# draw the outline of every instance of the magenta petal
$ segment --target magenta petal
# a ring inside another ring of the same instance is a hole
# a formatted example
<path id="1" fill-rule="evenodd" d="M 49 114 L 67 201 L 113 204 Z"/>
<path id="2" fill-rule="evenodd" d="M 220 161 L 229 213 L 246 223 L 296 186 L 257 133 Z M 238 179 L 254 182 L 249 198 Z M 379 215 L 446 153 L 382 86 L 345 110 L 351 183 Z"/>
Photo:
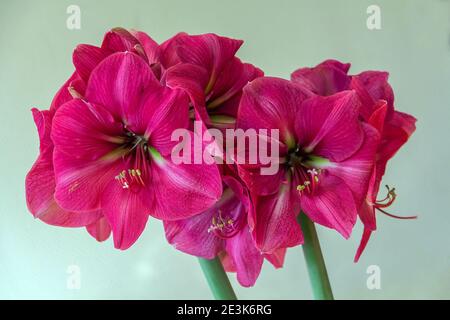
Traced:
<path id="1" fill-rule="evenodd" d="M 138 40 L 133 36 L 130 32 L 123 28 L 114 28 L 105 34 L 101 47 L 106 50 L 113 52 L 117 52 L 134 51 L 135 46 L 139 44 Z"/>
<path id="2" fill-rule="evenodd" d="M 391 111 L 394 103 L 394 94 L 392 88 L 388 83 L 389 73 L 380 71 L 365 71 L 353 77 L 357 79 L 360 84 L 365 88 L 371 97 L 375 101 L 382 100 L 386 100 Z"/>
<path id="3" fill-rule="evenodd" d="M 364 137 L 358 117 L 359 109 L 359 105 L 357 97 L 355 93 L 351 91 L 345 91 L 328 97 L 323 97 L 317 96 L 309 99 L 302 104 L 296 119 L 296 133 L 299 144 L 305 147 L 305 151 L 312 151 L 316 154 L 333 161 L 340 161 L 350 156 L 360 148 Z"/>
<path id="4" fill-rule="evenodd" d="M 55 188 L 55 179 L 53 169 L 51 153 L 44 153 L 38 158 L 26 177 L 26 197 L 28 209 L 32 213 L 34 217 L 39 219 L 50 225 L 69 227 L 78 227 L 85 226 L 97 220 L 101 215 L 100 211 L 88 212 L 69 212 L 64 210 L 56 203 L 54 198 Z"/>
<path id="5" fill-rule="evenodd" d="M 360 257 L 362 254 L 370 238 L 372 231 L 366 228 L 364 228 L 363 234 L 361 239 L 360 244 L 355 255 L 354 260 L 355 263 L 359 261 Z"/>
<path id="6" fill-rule="evenodd" d="M 273 254 L 265 254 L 264 257 L 276 268 L 282 268 L 284 263 L 286 253 L 287 249 L 285 248 L 281 248 L 271 253 Z"/>
<path id="7" fill-rule="evenodd" d="M 313 194 L 305 193 L 301 194 L 301 208 L 310 219 L 315 222 L 324 226 L 334 229 L 343 235 L 346 239 L 350 237 L 351 232 L 356 221 L 357 212 L 352 192 L 342 179 L 328 174 L 325 171 L 321 176 L 318 187 Z"/>
<path id="8" fill-rule="evenodd" d="M 115 248 L 125 250 L 135 243 L 143 231 L 147 222 L 151 208 L 152 199 L 141 190 L 141 192 L 134 192 L 122 188 L 120 184 L 113 181 L 107 187 L 102 194 L 101 203 L 102 210 L 110 225 L 112 230 Z"/>
<path id="9" fill-rule="evenodd" d="M 118 161 L 121 157 L 119 146 L 116 133 L 121 132 L 121 125 L 115 122 L 111 116 L 103 107 L 88 104 L 76 98 L 58 109 L 53 120 L 52 133 L 52 138 L 55 145 L 54 157 L 54 166 L 57 185 L 55 196 L 60 206 L 67 210 L 88 211 L 100 209 L 100 196 L 105 185 L 113 182 L 114 177 L 122 170 L 118 167 Z"/>
<path id="10" fill-rule="evenodd" d="M 145 136 L 148 138 L 149 144 L 164 156 L 170 155 L 174 147 L 178 142 L 171 139 L 172 133 L 177 129 L 187 129 L 189 126 L 189 101 L 187 95 L 182 91 L 178 89 L 172 89 L 165 87 L 154 87 L 147 91 L 144 96 L 140 112 L 134 116 L 130 129 L 136 132 L 145 132 Z"/>
<path id="11" fill-rule="evenodd" d="M 177 45 L 176 50 L 178 56 L 182 62 L 189 63 L 201 66 L 208 70 L 210 77 L 206 88 L 206 92 L 209 92 L 212 88 L 224 66 L 232 59 L 244 41 L 227 38 L 215 35 L 216 34 L 204 34 L 202 35 L 187 35 L 178 37 L 176 41 Z"/>
<path id="12" fill-rule="evenodd" d="M 298 245 L 303 243 L 303 236 L 299 225 L 297 222 L 296 217 L 300 211 L 300 205 L 297 193 L 289 184 L 283 184 L 278 193 L 271 195 L 258 197 L 254 200 L 255 204 L 254 215 L 253 219 L 255 223 L 253 234 L 257 247 L 264 253 L 269 254 L 274 253 L 277 249 L 291 247 Z"/>
<path id="13" fill-rule="evenodd" d="M 81 44 L 76 47 L 73 54 L 73 62 L 77 72 L 86 83 L 89 79 L 90 75 L 94 68 L 104 59 L 109 55 L 109 52 L 104 49 L 94 46 L 85 44 Z"/>
<path id="14" fill-rule="evenodd" d="M 51 130 L 53 114 L 53 111 L 45 110 L 41 111 L 33 107 L 32 112 L 33 118 L 38 132 L 40 143 L 40 152 L 42 153 L 47 151 L 51 152 L 53 149 L 53 143 L 50 136 L 51 134 Z"/>
<path id="15" fill-rule="evenodd" d="M 165 81 L 167 86 L 171 88 L 183 89 L 189 96 L 195 108 L 195 110 L 201 120 L 208 124 L 209 122 L 209 117 L 207 111 L 206 111 L 204 90 L 208 81 L 208 73 L 206 69 L 200 66 L 184 63 L 180 63 L 168 69 L 165 74 Z"/>
<path id="16" fill-rule="evenodd" d="M 238 114 L 237 127 L 245 130 L 250 128 L 261 129 L 280 129 L 280 140 L 288 146 L 294 141 L 295 116 L 300 105 L 306 98 L 310 97 L 310 93 L 304 89 L 284 79 L 267 77 L 262 77 L 254 80 L 244 88 Z"/>
<path id="17" fill-rule="evenodd" d="M 263 71 L 248 63 L 243 63 L 235 56 L 225 67 L 216 82 L 209 102 L 208 103 L 208 108 L 212 109 L 218 107 L 239 93 L 247 83 L 255 79 L 255 78 L 263 76 Z"/>
<path id="18" fill-rule="evenodd" d="M 227 240 L 226 247 L 227 254 L 232 258 L 237 274 L 237 278 L 240 284 L 245 287 L 249 287 L 254 285 L 258 277 L 261 270 L 264 258 L 260 251 L 256 248 L 249 230 L 247 226 L 232 238 Z"/>
<path id="19" fill-rule="evenodd" d="M 216 236 L 211 232 L 209 232 L 213 216 L 217 215 L 216 208 L 212 208 L 190 218 L 173 221 L 164 221 L 164 225 L 167 241 L 178 250 L 198 257 L 202 257 L 206 259 L 214 259 L 220 251 L 224 249 L 224 241 Z"/>
<path id="20" fill-rule="evenodd" d="M 102 217 L 94 223 L 91 224 L 86 226 L 86 229 L 90 235 L 96 239 L 97 241 L 102 242 L 108 239 L 111 233 L 111 229 L 109 224 L 106 218 Z"/>
<path id="21" fill-rule="evenodd" d="M 152 39 L 149 35 L 144 32 L 138 31 L 131 31 L 131 33 L 139 42 L 142 46 L 147 57 L 149 65 L 160 62 L 161 51 L 159 46 L 157 42 Z"/>
<path id="22" fill-rule="evenodd" d="M 211 207 L 220 197 L 222 193 L 222 186 L 219 171 L 216 164 L 176 164 L 169 158 L 165 159 L 162 158 L 154 162 L 152 166 L 152 184 L 157 187 L 153 190 L 156 203 L 155 210 L 150 214 L 158 219 L 167 220 L 175 220 L 183 218 L 187 218 L 200 213 Z"/>
<path id="23" fill-rule="evenodd" d="M 86 97 L 89 102 L 102 105 L 106 107 L 112 115 L 128 123 L 135 113 L 140 101 L 142 93 L 150 86 L 155 86 L 158 82 L 148 64 L 141 57 L 129 52 L 123 53 L 116 53 L 103 60 L 92 73 L 87 86 L 86 93 Z"/>
<path id="24" fill-rule="evenodd" d="M 53 99 L 51 104 L 50 111 L 53 111 L 57 109 L 62 105 L 67 102 L 73 99 L 73 98 L 68 89 L 71 83 L 74 81 L 81 79 L 77 72 L 74 72 L 71 76 L 61 87 L 58 91 Z"/>
<path id="25" fill-rule="evenodd" d="M 366 124 L 362 124 L 364 135 L 364 139 L 360 149 L 347 159 L 341 162 L 335 163 L 331 163 L 327 169 L 329 173 L 342 179 L 352 192 L 354 196 L 356 208 L 360 206 L 366 195 L 374 166 L 376 152 L 379 146 L 380 136 L 376 129 Z"/>
<path id="26" fill-rule="evenodd" d="M 302 68 L 297 70 L 291 74 L 291 80 L 301 85 L 315 93 L 322 96 L 326 96 L 334 94 L 344 90 L 347 90 L 349 86 L 351 78 L 347 74 L 350 64 L 344 64 L 335 60 L 328 60 L 312 68 Z"/>

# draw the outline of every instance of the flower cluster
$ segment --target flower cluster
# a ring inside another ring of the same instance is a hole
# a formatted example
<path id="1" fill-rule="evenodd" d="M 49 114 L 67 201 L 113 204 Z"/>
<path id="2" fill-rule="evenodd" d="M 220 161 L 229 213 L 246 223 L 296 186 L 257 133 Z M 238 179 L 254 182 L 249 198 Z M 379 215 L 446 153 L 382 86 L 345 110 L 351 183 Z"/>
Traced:
<path id="1" fill-rule="evenodd" d="M 386 72 L 367 71 L 356 75 L 348 75 L 349 65 L 330 59 L 312 68 L 303 68 L 293 72 L 290 80 L 264 76 L 260 69 L 239 59 L 236 54 L 243 42 L 213 34 L 193 35 L 180 33 L 159 45 L 145 33 L 117 28 L 107 32 L 101 46 L 79 45 L 73 52 L 74 72 L 57 93 L 48 110 L 32 109 L 40 140 L 40 153 L 26 178 L 26 195 L 29 211 L 37 218 L 51 225 L 66 227 L 84 227 L 98 241 L 105 241 L 112 233 L 115 247 L 124 250 L 134 244 L 143 231 L 150 216 L 163 221 L 167 239 L 176 249 L 196 256 L 211 259 L 219 255 L 227 271 L 237 272 L 238 281 L 245 287 L 255 284 L 265 258 L 277 268 L 282 266 L 286 249 L 303 243 L 302 232 L 297 220 L 299 214 L 306 214 L 313 222 L 334 229 L 348 239 L 358 216 L 364 225 L 364 233 L 355 260 L 359 258 L 376 226 L 376 211 L 394 216 L 384 210 L 396 199 L 395 190 L 389 188 L 385 200 L 376 200 L 387 163 L 415 130 L 415 118 L 394 109 L 394 97 Z M 170 136 L 176 129 L 184 129 L 195 139 L 194 120 L 200 121 L 205 129 L 278 129 L 279 133 L 277 140 L 269 135 L 263 137 L 278 150 L 278 169 L 274 175 L 260 174 L 266 163 L 174 163 L 171 156 L 176 143 Z"/>

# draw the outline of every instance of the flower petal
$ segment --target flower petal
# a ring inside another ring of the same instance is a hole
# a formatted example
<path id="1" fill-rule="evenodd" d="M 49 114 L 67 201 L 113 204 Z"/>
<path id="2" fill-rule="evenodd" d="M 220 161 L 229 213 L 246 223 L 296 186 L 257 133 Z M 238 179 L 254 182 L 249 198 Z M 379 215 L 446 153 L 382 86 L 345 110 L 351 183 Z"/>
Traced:
<path id="1" fill-rule="evenodd" d="M 78 73 L 82 79 L 86 82 L 89 80 L 90 75 L 96 66 L 111 53 L 106 50 L 95 46 L 86 44 L 82 44 L 77 46 L 73 53 L 73 63 Z"/>
<path id="2" fill-rule="evenodd" d="M 357 217 L 357 212 L 352 193 L 343 180 L 335 176 L 329 175 L 325 172 L 320 177 L 320 181 L 317 187 L 312 194 L 306 192 L 301 195 L 301 208 L 311 220 L 324 226 L 334 229 L 343 235 L 347 239 L 349 238 Z"/>
<path id="3" fill-rule="evenodd" d="M 184 163 L 176 164 L 169 158 L 162 158 L 153 162 L 152 169 L 152 185 L 157 186 L 154 190 L 156 205 L 154 211 L 150 214 L 158 219 L 167 220 L 175 220 L 189 217 L 202 212 L 209 208 L 220 198 L 222 191 L 222 185 L 219 171 L 216 164 L 205 164 L 207 163 L 196 164 L 192 162 L 189 164 Z"/>
<path id="4" fill-rule="evenodd" d="M 253 237 L 258 248 L 265 254 L 271 254 L 281 248 L 292 247 L 303 243 L 303 236 L 299 225 L 295 219 L 300 210 L 300 205 L 296 191 L 288 184 L 283 184 L 280 188 L 279 192 L 273 195 L 256 197 L 254 200 L 254 209 L 253 218 L 255 225 L 253 231 Z"/>
<path id="5" fill-rule="evenodd" d="M 360 257 L 365 249 L 366 246 L 369 240 L 372 233 L 372 231 L 368 229 L 364 228 L 363 234 L 361 239 L 360 244 L 355 255 L 354 260 L 355 263 L 359 261 Z"/>
<path id="6" fill-rule="evenodd" d="M 260 273 L 264 258 L 260 251 L 256 248 L 248 227 L 244 227 L 237 235 L 232 238 L 227 240 L 226 247 L 227 254 L 232 258 L 237 274 L 237 278 L 240 284 L 245 287 L 249 287 L 254 285 Z"/>
<path id="7" fill-rule="evenodd" d="M 349 86 L 351 78 L 347 74 L 350 64 L 344 64 L 335 60 L 327 60 L 312 68 L 302 68 L 295 71 L 291 74 L 291 80 L 303 86 L 316 94 L 323 96 L 329 96 L 344 90 L 347 90 Z"/>
<path id="8" fill-rule="evenodd" d="M 108 239 L 111 233 L 111 228 L 106 218 L 102 217 L 94 223 L 91 224 L 86 226 L 86 229 L 91 236 L 95 238 L 98 242 L 102 242 Z"/>
<path id="9" fill-rule="evenodd" d="M 129 118 L 136 114 L 142 94 L 149 86 L 155 86 L 158 82 L 148 64 L 140 57 L 130 52 L 116 53 L 103 60 L 95 69 L 92 73 L 87 86 L 86 93 L 86 98 L 89 102 L 105 106 L 111 113 L 115 117 L 121 119 L 126 123 L 130 123 Z"/>
<path id="10" fill-rule="evenodd" d="M 213 208 L 187 219 L 172 221 L 164 221 L 164 225 L 167 241 L 178 250 L 199 257 L 207 259 L 214 259 L 220 251 L 224 249 L 224 241 L 208 231 L 211 225 L 212 219 L 217 213 L 215 207 Z"/>
<path id="11" fill-rule="evenodd" d="M 204 34 L 202 35 L 187 35 L 178 37 L 176 40 L 177 45 L 176 50 L 178 56 L 182 62 L 189 63 L 201 66 L 208 70 L 210 76 L 204 92 L 209 93 L 224 67 L 234 56 L 244 41 L 227 38 L 215 35 L 216 34 Z"/>
<path id="12" fill-rule="evenodd" d="M 294 141 L 295 116 L 299 107 L 304 100 L 312 95 L 304 89 L 284 79 L 267 77 L 262 77 L 254 80 L 244 88 L 239 108 L 238 114 L 237 127 L 245 130 L 250 128 L 259 129 L 276 129 L 280 130 L 280 140 L 287 145 L 290 146 Z"/>
<path id="13" fill-rule="evenodd" d="M 317 96 L 309 99 L 302 104 L 296 119 L 296 134 L 299 144 L 303 146 L 305 150 L 333 161 L 341 161 L 350 156 L 359 149 L 363 141 L 364 136 L 358 119 L 359 105 L 357 97 L 355 93 L 351 91 L 345 91 L 331 96 L 325 97 Z"/>
<path id="14" fill-rule="evenodd" d="M 56 202 L 54 198 L 55 188 L 55 179 L 53 169 L 51 152 L 40 155 L 29 172 L 26 177 L 26 195 L 27 207 L 34 217 L 39 219 L 48 224 L 57 226 L 70 227 L 79 227 L 89 225 L 101 217 L 101 212 L 97 211 L 89 212 L 70 212 L 62 209 Z"/>
<path id="15" fill-rule="evenodd" d="M 134 244 L 143 231 L 147 222 L 150 213 L 152 209 L 152 199 L 143 192 L 134 192 L 131 190 L 123 189 L 119 183 L 110 183 L 102 193 L 101 200 L 101 206 L 105 216 L 107 219 L 112 230 L 115 248 L 125 250 Z"/>
<path id="16" fill-rule="evenodd" d="M 58 109 L 53 120 L 52 133 L 52 138 L 55 145 L 54 158 L 54 164 L 56 180 L 56 191 L 55 196 L 60 206 L 67 210 L 84 211 L 96 210 L 100 208 L 100 196 L 106 184 L 114 182 L 114 177 L 121 171 L 118 167 L 121 157 L 119 142 L 117 137 L 121 131 L 121 125 L 115 121 L 106 109 L 86 103 L 78 99 L 74 99 Z"/>
<path id="17" fill-rule="evenodd" d="M 332 162 L 327 168 L 328 172 L 333 175 L 338 177 L 349 187 L 353 194 L 356 207 L 360 206 L 366 195 L 369 187 L 369 184 L 374 167 L 375 161 L 375 157 L 379 144 L 380 136 L 376 129 L 371 126 L 366 124 L 361 124 L 364 132 L 364 140 L 359 150 L 350 157 L 341 162 Z"/>

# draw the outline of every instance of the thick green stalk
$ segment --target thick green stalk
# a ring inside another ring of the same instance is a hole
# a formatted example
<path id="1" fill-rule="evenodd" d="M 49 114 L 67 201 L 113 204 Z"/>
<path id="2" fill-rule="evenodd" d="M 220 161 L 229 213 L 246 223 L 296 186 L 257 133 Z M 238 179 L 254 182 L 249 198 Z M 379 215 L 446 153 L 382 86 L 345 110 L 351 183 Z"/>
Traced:
<path id="1" fill-rule="evenodd" d="M 297 216 L 302 229 L 304 237 L 303 251 L 306 262 L 314 298 L 316 300 L 334 300 L 333 295 L 321 249 L 314 223 L 302 212 Z"/>
<path id="2" fill-rule="evenodd" d="M 227 275 L 225 271 L 219 258 L 217 257 L 211 260 L 200 258 L 199 259 L 200 264 L 206 279 L 215 299 L 218 300 L 238 300 L 234 292 Z"/>

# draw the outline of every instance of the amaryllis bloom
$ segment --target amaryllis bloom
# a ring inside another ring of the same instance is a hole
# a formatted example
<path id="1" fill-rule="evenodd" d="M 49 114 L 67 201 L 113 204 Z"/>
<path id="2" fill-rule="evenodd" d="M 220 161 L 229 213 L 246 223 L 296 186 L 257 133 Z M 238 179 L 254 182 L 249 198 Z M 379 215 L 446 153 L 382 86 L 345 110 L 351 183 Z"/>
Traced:
<path id="1" fill-rule="evenodd" d="M 80 212 L 68 211 L 61 208 L 55 200 L 54 195 L 56 187 L 53 164 L 53 151 L 54 147 L 53 142 L 50 137 L 53 117 L 57 109 L 66 102 L 72 99 L 72 97 L 67 89 L 68 84 L 72 81 L 73 77 L 71 77 L 58 92 L 52 102 L 50 109 L 41 111 L 35 108 L 32 109 L 34 120 L 38 131 L 40 142 L 40 154 L 26 177 L 26 198 L 29 211 L 37 218 L 51 225 L 66 227 L 86 227 L 89 233 L 99 241 L 106 240 L 110 234 L 109 224 L 103 216 L 100 210 L 94 210 L 90 212 Z"/>
<path id="2" fill-rule="evenodd" d="M 263 75 L 263 71 L 248 63 L 244 63 L 235 56 L 244 41 L 219 36 L 215 34 L 189 35 L 181 33 L 160 46 L 160 58 L 163 68 L 167 70 L 162 77 L 169 87 L 178 87 L 186 90 L 189 94 L 197 115 L 204 122 L 207 127 L 228 128 L 234 128 L 239 103 L 243 87 L 250 81 Z"/>
<path id="3" fill-rule="evenodd" d="M 91 72 L 102 60 L 115 52 L 123 52 L 128 51 L 136 53 L 150 65 L 154 64 L 157 54 L 157 46 L 153 40 L 143 32 L 133 31 L 134 36 L 128 31 L 122 28 L 115 28 L 105 34 L 101 47 L 83 44 L 74 49 L 73 60 L 76 70 L 60 89 L 53 99 L 50 109 L 41 111 L 35 108 L 32 109 L 34 120 L 38 130 L 40 141 L 40 154 L 26 178 L 26 195 L 28 208 L 35 217 L 51 225 L 67 227 L 80 227 L 85 226 L 90 234 L 99 241 L 107 240 L 111 232 L 107 221 L 102 215 L 101 210 L 79 213 L 65 210 L 60 207 L 54 199 L 55 183 L 53 164 L 53 142 L 50 137 L 53 117 L 56 111 L 60 106 L 76 97 L 80 98 L 84 95 Z"/>
<path id="4" fill-rule="evenodd" d="M 405 113 L 400 112 L 394 109 L 394 93 L 388 82 L 389 73 L 377 71 L 366 71 L 354 76 L 347 75 L 350 65 L 334 60 L 327 60 L 312 68 L 303 68 L 296 71 L 291 76 L 293 81 L 306 87 L 317 95 L 326 96 L 345 90 L 352 89 L 356 91 L 361 104 L 360 113 L 360 118 L 377 129 L 380 135 L 380 142 L 377 149 L 376 160 L 366 197 L 358 211 L 360 218 L 364 225 L 364 231 L 360 246 L 355 257 L 355 262 L 359 259 L 372 233 L 376 228 L 375 209 L 389 216 L 402 219 L 414 218 L 416 217 L 401 217 L 393 215 L 385 211 L 394 201 L 396 197 L 394 188 L 387 187 L 387 196 L 380 200 L 376 200 L 379 191 L 382 178 L 385 172 L 387 163 L 406 142 L 415 130 L 415 118 Z"/>
<path id="5" fill-rule="evenodd" d="M 173 221 L 164 221 L 167 240 L 177 249 L 186 253 L 207 259 L 212 259 L 219 255 L 226 271 L 237 272 L 237 279 L 242 286 L 253 286 L 260 272 L 265 257 L 277 268 L 282 266 L 286 250 L 278 250 L 276 254 L 264 255 L 257 249 L 252 238 L 249 222 L 249 214 L 252 210 L 252 205 L 248 190 L 233 170 L 226 170 L 223 177 L 223 195 L 213 206 L 202 213 L 188 219 Z"/>
<path id="6" fill-rule="evenodd" d="M 316 96 L 303 87 L 286 80 L 275 78 L 258 78 L 245 87 L 239 109 L 237 127 L 244 129 L 279 129 L 279 140 L 268 137 L 268 142 L 279 144 L 280 156 L 280 167 L 276 175 L 261 175 L 261 165 L 239 165 L 239 173 L 251 191 L 254 202 L 253 219 L 254 223 L 253 234 L 257 246 L 262 252 L 270 253 L 279 248 L 291 247 L 303 243 L 303 237 L 296 218 L 301 209 L 312 221 L 336 230 L 346 238 L 349 237 L 356 220 L 357 212 L 366 195 L 373 167 L 379 136 L 377 130 L 359 120 L 360 104 L 355 91 L 346 91 L 326 97 Z"/>
<path id="7" fill-rule="evenodd" d="M 142 232 L 150 215 L 159 219 L 171 220 L 189 217 L 203 211 L 217 201 L 222 191 L 220 176 L 216 165 L 198 164 L 173 164 L 170 155 L 176 142 L 171 141 L 171 134 L 176 129 L 186 129 L 189 124 L 188 117 L 189 99 L 183 91 L 162 86 L 156 78 L 148 64 L 139 56 L 130 52 L 113 54 L 102 61 L 91 73 L 83 99 L 73 99 L 61 106 L 56 112 L 53 120 L 51 136 L 54 144 L 54 168 L 56 179 L 55 199 L 62 209 L 79 212 L 101 211 L 111 226 L 116 248 L 126 249 L 134 243 Z"/>

